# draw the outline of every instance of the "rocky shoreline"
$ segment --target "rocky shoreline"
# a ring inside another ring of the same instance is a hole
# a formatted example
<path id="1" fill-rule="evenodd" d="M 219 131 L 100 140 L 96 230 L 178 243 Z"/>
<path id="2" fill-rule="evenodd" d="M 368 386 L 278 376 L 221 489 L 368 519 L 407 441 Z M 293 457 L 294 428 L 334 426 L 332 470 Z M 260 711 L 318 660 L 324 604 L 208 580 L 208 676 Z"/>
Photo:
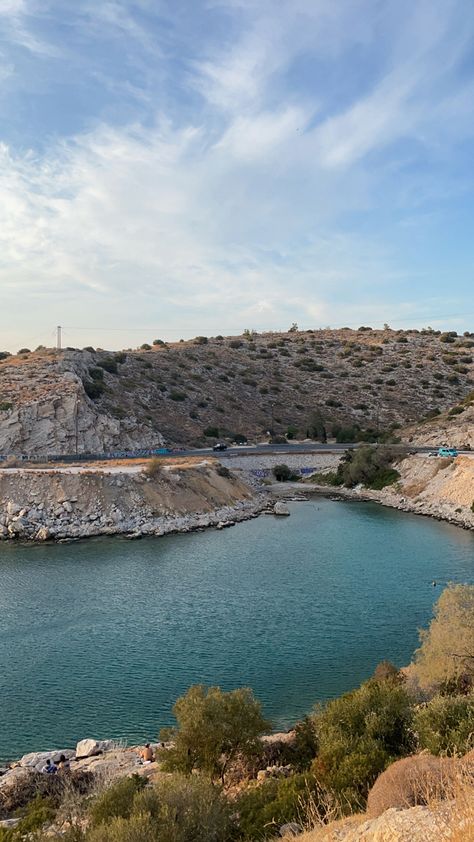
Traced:
<path id="1" fill-rule="evenodd" d="M 456 512 L 457 507 L 444 503 L 438 503 L 412 500 L 387 489 L 380 491 L 375 491 L 362 487 L 352 489 L 336 487 L 320 484 L 298 484 L 298 488 L 306 495 L 314 494 L 335 500 L 345 500 L 363 502 L 374 502 L 386 507 L 409 513 L 432 518 L 439 521 L 443 521 L 467 530 L 474 530 L 474 513 L 466 509 Z"/>
<path id="2" fill-rule="evenodd" d="M 143 469 L 132 472 L 91 471 L 81 473 L 25 470 L 14 473 L 0 472 L 0 540 L 43 542 L 51 540 L 68 541 L 100 536 L 122 536 L 130 539 L 196 531 L 211 527 L 220 529 L 257 516 L 268 504 L 268 495 L 258 491 L 231 472 L 223 471 L 218 462 L 206 461 L 185 466 L 165 466 L 156 477 L 149 477 Z"/>

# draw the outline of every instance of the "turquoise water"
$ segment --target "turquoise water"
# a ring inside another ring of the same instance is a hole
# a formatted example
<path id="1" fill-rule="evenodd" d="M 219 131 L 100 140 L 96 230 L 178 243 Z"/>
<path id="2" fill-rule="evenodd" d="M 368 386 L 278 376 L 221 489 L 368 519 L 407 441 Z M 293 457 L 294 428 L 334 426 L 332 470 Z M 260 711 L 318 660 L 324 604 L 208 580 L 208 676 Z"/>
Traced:
<path id="1" fill-rule="evenodd" d="M 96 539 L 68 545 L 0 545 L 0 759 L 17 756 L 28 750 L 72 746 L 81 737 L 141 739 L 155 737 L 160 727 L 171 722 L 172 703 L 189 685 L 198 682 L 218 684 L 226 688 L 251 685 L 277 729 L 289 725 L 317 701 L 340 694 L 369 676 L 378 662 L 387 657 L 400 666 L 408 661 L 417 643 L 417 628 L 427 624 L 440 589 L 431 582 L 474 581 L 474 535 L 452 526 L 367 504 L 318 501 L 291 505 L 291 518 L 261 517 L 230 529 L 131 542 L 119 539 Z"/>

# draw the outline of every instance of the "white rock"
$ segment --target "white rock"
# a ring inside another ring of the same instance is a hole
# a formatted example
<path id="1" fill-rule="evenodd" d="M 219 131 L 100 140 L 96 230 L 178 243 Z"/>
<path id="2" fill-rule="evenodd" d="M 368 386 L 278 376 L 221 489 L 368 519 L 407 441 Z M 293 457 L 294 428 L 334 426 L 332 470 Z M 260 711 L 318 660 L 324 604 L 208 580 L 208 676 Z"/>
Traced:
<path id="1" fill-rule="evenodd" d="M 113 740 L 104 740 L 100 741 L 88 738 L 86 738 L 78 742 L 76 746 L 76 757 L 89 757 L 101 752 L 111 751 L 114 746 Z"/>
<path id="2" fill-rule="evenodd" d="M 280 501 L 279 501 L 277 502 L 276 502 L 273 509 L 273 513 L 278 516 L 289 516 L 290 512 L 286 504 Z"/>

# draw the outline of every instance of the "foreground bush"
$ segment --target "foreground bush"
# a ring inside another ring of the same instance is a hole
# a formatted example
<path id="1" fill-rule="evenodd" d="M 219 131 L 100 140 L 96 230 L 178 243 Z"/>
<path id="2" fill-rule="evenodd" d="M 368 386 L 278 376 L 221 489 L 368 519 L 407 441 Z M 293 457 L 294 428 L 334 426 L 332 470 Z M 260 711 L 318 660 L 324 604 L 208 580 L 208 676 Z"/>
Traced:
<path id="1" fill-rule="evenodd" d="M 344 808 L 349 807 L 359 809 L 363 806 L 369 790 L 379 774 L 395 759 L 410 753 L 414 746 L 414 738 L 411 730 L 412 716 L 411 700 L 405 688 L 396 680 L 379 681 L 371 679 L 358 689 L 330 702 L 323 708 L 316 711 L 314 718 L 315 729 L 319 745 L 319 752 L 312 766 L 312 770 L 321 783 L 334 792 Z"/>
<path id="2" fill-rule="evenodd" d="M 47 801 L 48 805 L 57 808 L 64 797 L 66 791 L 71 794 L 82 795 L 88 794 L 92 790 L 94 778 L 88 770 L 75 770 L 66 776 L 62 775 L 47 775 L 40 773 L 32 773 L 24 777 L 20 777 L 14 783 L 4 790 L 0 789 L 0 818 L 9 816 L 13 813 L 20 811 L 38 799 Z"/>
<path id="3" fill-rule="evenodd" d="M 474 748 L 474 696 L 439 696 L 434 698 L 424 707 L 417 710 L 414 717 L 414 728 L 418 735 L 420 748 L 427 749 L 432 755 L 462 755 Z"/>
<path id="4" fill-rule="evenodd" d="M 99 796 L 93 804 L 89 814 L 93 825 L 97 825 L 108 822 L 113 818 L 129 818 L 133 810 L 134 801 L 136 794 L 142 790 L 146 785 L 146 779 L 137 775 L 121 779 L 108 788 L 104 793 Z"/>
<path id="5" fill-rule="evenodd" d="M 174 775 L 158 782 L 155 786 L 140 790 L 135 789 L 131 802 L 126 801 L 127 815 L 115 813 L 114 818 L 104 821 L 87 834 L 86 842 L 159 842 L 228 842 L 232 835 L 232 825 L 229 806 L 219 790 L 208 781 L 198 776 L 187 777 L 179 775 Z M 121 784 L 131 779 L 126 779 Z"/>
<path id="6" fill-rule="evenodd" d="M 455 770 L 451 761 L 425 754 L 404 758 L 392 764 L 379 776 L 369 794 L 367 804 L 367 811 L 371 817 L 378 816 L 390 808 L 404 809 L 418 805 L 428 805 L 434 800 L 438 800 L 453 796 L 455 784 Z"/>
<path id="7" fill-rule="evenodd" d="M 259 840 L 268 837 L 274 838 L 278 834 L 278 830 L 281 825 L 292 821 L 305 822 L 308 811 L 318 804 L 319 799 L 317 782 L 313 775 L 307 773 L 294 775 L 289 778 L 277 779 L 270 779 L 263 784 L 247 790 L 240 796 L 235 805 L 238 815 L 239 832 L 244 840 Z"/>

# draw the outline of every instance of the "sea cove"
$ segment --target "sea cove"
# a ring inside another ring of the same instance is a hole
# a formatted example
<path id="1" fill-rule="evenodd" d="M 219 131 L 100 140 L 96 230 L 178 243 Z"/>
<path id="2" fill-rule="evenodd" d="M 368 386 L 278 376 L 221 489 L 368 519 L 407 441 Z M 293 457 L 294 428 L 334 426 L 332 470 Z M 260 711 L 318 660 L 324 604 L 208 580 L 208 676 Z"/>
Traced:
<path id="1" fill-rule="evenodd" d="M 365 503 L 343 503 L 320 499 L 291 506 L 291 517 L 283 520 L 264 516 L 226 530 L 145 539 L 135 542 L 106 537 L 73 544 L 38 545 L 0 544 L 0 696 L 3 704 L 0 722 L 0 759 L 16 757 L 29 750 L 71 745 L 86 736 L 132 740 L 155 737 L 160 727 L 170 722 L 173 701 L 192 683 L 220 684 L 224 689 L 250 685 L 277 729 L 287 726 L 310 709 L 314 702 L 335 696 L 366 678 L 381 659 L 388 658 L 401 665 L 407 662 L 417 644 L 417 629 L 429 621 L 432 605 L 445 583 L 474 581 L 474 535 L 454 527 Z"/>

